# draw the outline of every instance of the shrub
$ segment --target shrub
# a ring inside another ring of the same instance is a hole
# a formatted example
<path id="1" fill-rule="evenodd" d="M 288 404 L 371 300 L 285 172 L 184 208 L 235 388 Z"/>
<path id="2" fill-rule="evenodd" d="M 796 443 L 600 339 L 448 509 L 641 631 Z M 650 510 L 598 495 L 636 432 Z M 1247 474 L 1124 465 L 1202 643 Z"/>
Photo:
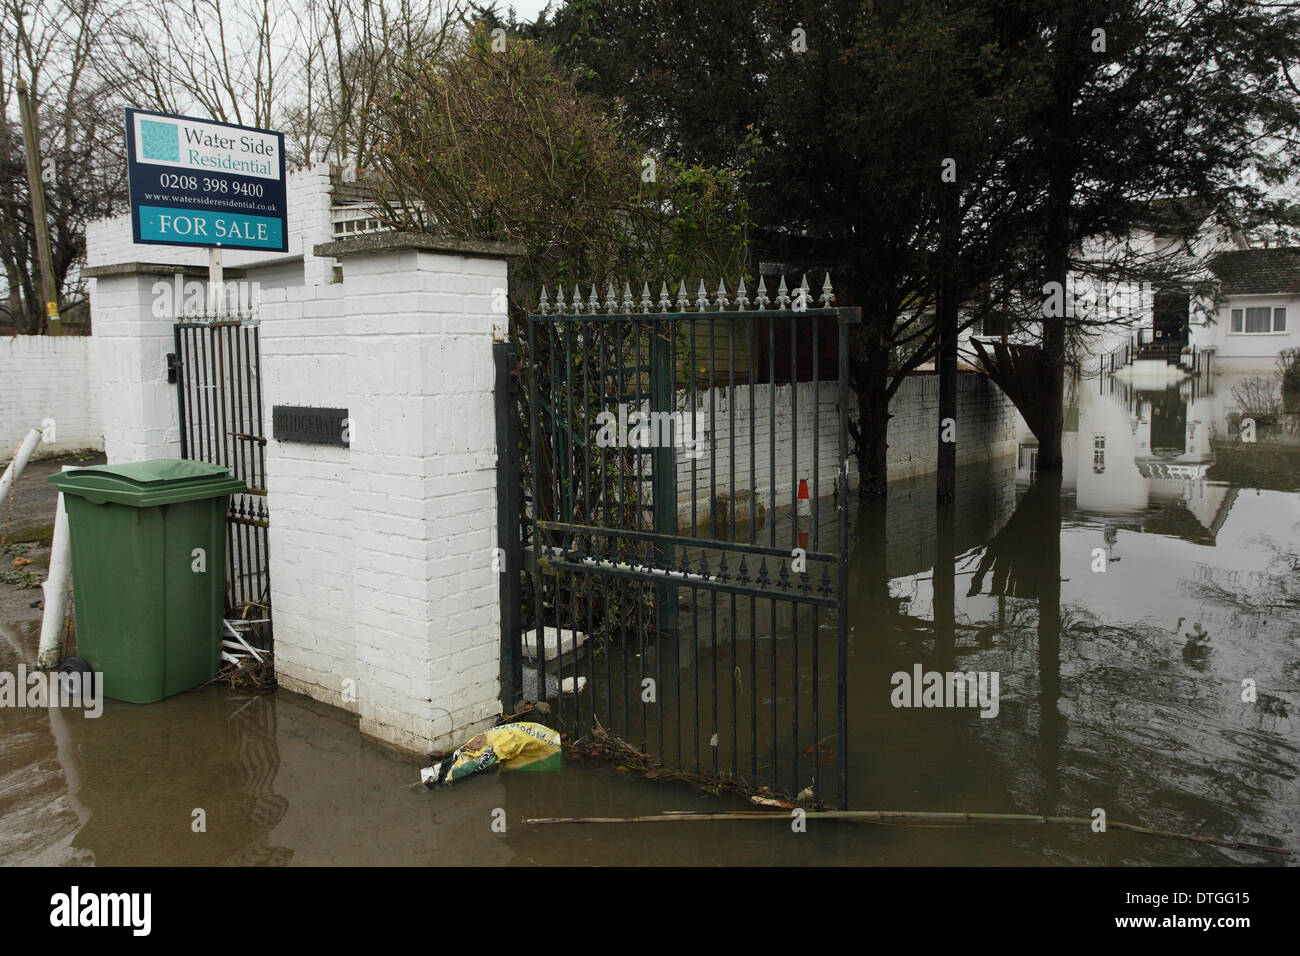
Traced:
<path id="1" fill-rule="evenodd" d="M 1280 380 L 1283 410 L 1289 413 L 1300 413 L 1300 346 L 1281 350 L 1276 359 L 1277 376 Z"/>
<path id="2" fill-rule="evenodd" d="M 1281 412 L 1282 403 L 1275 390 L 1276 377 L 1255 376 L 1243 380 L 1233 385 L 1231 391 L 1233 399 L 1239 408 L 1243 417 L 1253 418 L 1259 424 L 1273 423 Z"/>

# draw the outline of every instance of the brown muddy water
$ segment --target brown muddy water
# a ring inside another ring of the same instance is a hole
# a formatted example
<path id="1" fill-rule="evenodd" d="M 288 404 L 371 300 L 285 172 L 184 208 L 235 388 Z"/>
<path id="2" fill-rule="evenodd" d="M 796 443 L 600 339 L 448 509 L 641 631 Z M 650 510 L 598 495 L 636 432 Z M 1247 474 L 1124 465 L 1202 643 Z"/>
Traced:
<path id="1" fill-rule="evenodd" d="M 849 804 L 856 809 L 987 811 L 1090 817 L 1098 807 L 1113 821 L 1289 848 L 1289 858 L 1083 827 L 1016 825 L 909 827 L 811 821 L 803 834 L 783 822 L 525 827 L 527 816 L 611 816 L 747 808 L 739 795 L 711 796 L 677 782 L 650 781 L 590 760 L 570 759 L 558 772 L 484 775 L 435 794 L 411 788 L 421 763 L 360 739 L 354 718 L 290 693 L 242 694 L 213 686 L 146 706 L 107 701 L 99 719 L 72 710 L 0 709 L 0 864 L 887 865 L 1296 865 L 1300 853 L 1300 446 L 1286 433 L 1262 433 L 1253 446 L 1230 440 L 1224 404 L 1176 389 L 1145 391 L 1084 382 L 1072 415 L 1062 487 L 1035 482 L 1028 443 L 1016 459 L 961 471 L 953 529 L 937 535 L 932 478 L 893 484 L 887 514 L 853 514 L 848 695 Z M 738 642 L 717 645 L 721 767 L 730 765 L 731 660 L 739 660 L 737 768 L 772 769 L 747 751 L 751 703 L 762 715 L 755 733 L 765 754 L 768 706 L 788 716 L 794 687 L 803 685 L 799 719 L 810 736 L 810 624 L 801 625 L 799 682 L 792 670 L 788 624 L 756 615 L 757 680 L 750 688 L 747 599 L 736 611 Z M 673 685 L 700 686 L 698 738 L 687 690 L 664 725 L 666 759 L 711 764 L 713 651 L 707 632 L 685 628 L 675 650 L 594 658 L 581 673 L 663 673 Z M 917 666 L 999 673 L 997 717 L 981 718 L 978 709 L 900 708 L 891 704 L 892 676 Z M 818 621 L 822 736 L 833 734 L 835 620 L 825 611 Z M 0 672 L 35 657 L 38 624 L 29 621 L 0 632 Z M 682 604 L 681 617 L 732 614 L 725 600 Z M 622 710 L 598 682 L 583 695 L 585 708 Z M 628 735 L 658 753 L 659 726 L 652 721 L 639 736 L 635 705 Z M 782 720 L 776 784 L 784 790 L 792 750 Z M 1243 701 L 1243 681 L 1254 681 L 1256 700 Z M 506 833 L 492 830 L 497 810 L 504 810 Z M 799 780 L 811 776 L 810 755 L 803 754 Z M 201 808 L 207 832 L 191 826 Z"/>

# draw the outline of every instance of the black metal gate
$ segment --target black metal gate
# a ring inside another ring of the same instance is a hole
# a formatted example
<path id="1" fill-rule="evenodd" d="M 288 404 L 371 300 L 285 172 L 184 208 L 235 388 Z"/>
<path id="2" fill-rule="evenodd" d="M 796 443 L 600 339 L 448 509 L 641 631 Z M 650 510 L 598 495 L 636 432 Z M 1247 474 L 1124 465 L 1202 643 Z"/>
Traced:
<path id="1" fill-rule="evenodd" d="M 843 808 L 847 801 L 847 334 L 859 311 L 835 309 L 828 276 L 815 309 L 806 281 L 790 295 L 782 279 L 773 304 L 762 281 L 752 302 L 742 282 L 733 300 L 724 287 L 710 298 L 702 286 L 693 304 L 681 284 L 674 303 L 663 286 L 656 304 L 645 286 L 637 302 L 626 284 L 620 301 L 614 290 L 548 302 L 546 290 L 527 324 L 528 468 L 522 520 L 532 589 L 502 671 L 512 699 L 549 699 L 563 730 L 576 740 L 598 725 L 670 768 Z M 835 783 L 823 789 L 823 766 Z"/>
<path id="2" fill-rule="evenodd" d="M 250 605 L 261 611 L 254 617 L 270 618 L 269 576 L 267 568 L 269 515 L 266 505 L 266 470 L 258 328 L 255 319 L 221 315 L 209 321 L 199 319 L 176 322 L 174 329 L 174 352 L 169 358 L 169 381 L 176 383 L 182 458 L 222 465 L 248 485 L 248 492 L 232 496 L 227 518 L 226 612 L 246 611 Z"/>

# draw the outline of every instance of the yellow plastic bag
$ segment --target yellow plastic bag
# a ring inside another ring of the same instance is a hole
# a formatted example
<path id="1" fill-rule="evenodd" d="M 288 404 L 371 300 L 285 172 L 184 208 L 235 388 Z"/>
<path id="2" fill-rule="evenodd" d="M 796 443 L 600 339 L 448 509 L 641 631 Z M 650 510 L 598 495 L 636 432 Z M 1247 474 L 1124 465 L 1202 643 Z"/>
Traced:
<path id="1" fill-rule="evenodd" d="M 463 745 L 438 765 L 421 771 L 422 780 L 430 786 L 447 785 L 471 775 L 498 765 L 503 769 L 551 769 L 559 764 L 561 749 L 561 739 L 555 731 L 537 723 L 517 722 L 494 727 L 478 735 Z"/>

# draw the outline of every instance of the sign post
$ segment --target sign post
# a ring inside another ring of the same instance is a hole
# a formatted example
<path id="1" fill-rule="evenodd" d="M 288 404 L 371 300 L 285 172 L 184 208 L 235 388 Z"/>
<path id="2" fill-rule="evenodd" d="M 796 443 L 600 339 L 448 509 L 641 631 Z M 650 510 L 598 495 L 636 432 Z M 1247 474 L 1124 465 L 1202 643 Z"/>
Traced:
<path id="1" fill-rule="evenodd" d="M 224 301 L 224 285 L 222 252 L 220 248 L 212 247 L 209 251 L 209 265 L 208 308 L 210 313 L 215 314 L 219 311 Z"/>

